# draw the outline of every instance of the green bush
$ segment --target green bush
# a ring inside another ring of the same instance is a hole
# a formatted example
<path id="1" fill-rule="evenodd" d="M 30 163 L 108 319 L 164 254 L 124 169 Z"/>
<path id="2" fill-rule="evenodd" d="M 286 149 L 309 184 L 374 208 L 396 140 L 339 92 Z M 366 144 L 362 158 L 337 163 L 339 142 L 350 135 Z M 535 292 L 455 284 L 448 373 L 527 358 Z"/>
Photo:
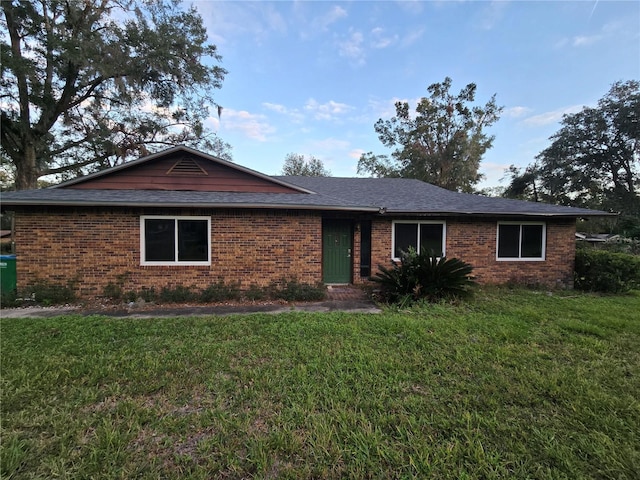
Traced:
<path id="1" fill-rule="evenodd" d="M 0 292 L 0 308 L 12 308 L 18 306 L 19 304 L 16 291 L 13 290 L 8 292 Z"/>
<path id="2" fill-rule="evenodd" d="M 379 270 L 371 280 L 380 284 L 382 300 L 389 303 L 407 304 L 422 299 L 432 302 L 444 299 L 468 296 L 475 283 L 471 275 L 473 267 L 469 264 L 457 258 L 438 257 L 432 252 L 427 253 L 424 249 L 418 254 L 414 249 L 402 253 L 400 263 L 392 262 L 391 269 L 379 265 Z"/>
<path id="3" fill-rule="evenodd" d="M 622 293 L 635 288 L 640 288 L 640 257 L 628 254 L 581 248 L 576 250 L 574 285 L 576 289 L 588 291 L 607 293 Z"/>
<path id="4" fill-rule="evenodd" d="M 254 284 L 252 284 L 247 290 L 243 292 L 243 297 L 251 301 L 259 301 L 268 298 L 269 294 L 268 290 L 260 287 Z"/>
<path id="5" fill-rule="evenodd" d="M 280 284 L 273 283 L 270 288 L 271 292 L 271 297 L 275 299 L 281 299 L 287 301 L 318 301 L 323 300 L 326 296 L 326 287 L 321 283 L 314 285 L 301 283 L 297 280 L 291 280 L 287 281 L 283 279 Z"/>
<path id="6" fill-rule="evenodd" d="M 219 280 L 219 281 L 210 285 L 199 294 L 199 300 L 203 302 L 218 302 L 230 300 L 236 300 L 241 297 L 239 287 L 237 284 L 226 285 L 223 280 Z"/>
<path id="7" fill-rule="evenodd" d="M 66 285 L 51 283 L 43 281 L 39 281 L 25 288 L 20 294 L 25 298 L 30 298 L 38 304 L 43 305 L 56 305 L 74 302 L 76 298 L 75 289 L 75 282 L 70 282 Z"/>
<path id="8" fill-rule="evenodd" d="M 124 294 L 123 290 L 121 286 L 110 282 L 104 287 L 103 292 L 103 296 L 110 299 L 115 300 L 121 300 Z"/>
<path id="9" fill-rule="evenodd" d="M 187 287 L 182 285 L 178 285 L 172 288 L 170 287 L 163 287 L 159 293 L 158 298 L 161 302 L 166 303 L 181 303 L 193 301 L 198 299 L 198 294 L 193 287 Z"/>

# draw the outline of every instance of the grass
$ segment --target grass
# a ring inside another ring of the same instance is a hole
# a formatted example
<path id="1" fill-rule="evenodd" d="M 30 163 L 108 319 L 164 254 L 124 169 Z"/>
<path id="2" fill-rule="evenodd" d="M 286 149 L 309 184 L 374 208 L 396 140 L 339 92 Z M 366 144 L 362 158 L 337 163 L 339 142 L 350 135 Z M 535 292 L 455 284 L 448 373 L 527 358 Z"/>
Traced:
<path id="1" fill-rule="evenodd" d="M 500 478 L 563 479 L 595 478 L 640 479 L 640 292 L 624 296 L 597 296 L 572 292 L 550 295 L 537 291 L 480 290 L 474 301 L 461 304 L 437 304 L 375 315 L 293 313 L 272 315 L 135 320 L 71 316 L 48 319 L 3 319 L 1 325 L 2 409 L 1 478 L 11 478 L 268 478 L 401 478 L 484 479 Z"/>

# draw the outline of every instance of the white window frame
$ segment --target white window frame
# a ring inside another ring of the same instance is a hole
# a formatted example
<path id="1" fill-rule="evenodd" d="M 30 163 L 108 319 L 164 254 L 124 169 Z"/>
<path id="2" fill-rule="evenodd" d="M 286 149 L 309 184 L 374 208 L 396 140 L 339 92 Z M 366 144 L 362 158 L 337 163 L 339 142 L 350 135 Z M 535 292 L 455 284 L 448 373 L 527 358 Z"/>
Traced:
<path id="1" fill-rule="evenodd" d="M 426 224 L 435 225 L 433 224 L 442 225 L 442 255 L 446 257 L 446 221 L 439 221 L 431 220 L 433 221 L 413 220 L 393 220 L 392 223 L 391 256 L 392 260 L 396 261 L 400 261 L 400 257 L 395 257 L 395 228 L 396 224 L 418 224 L 418 245 L 420 246 L 421 243 L 420 238 L 420 225 Z"/>
<path id="2" fill-rule="evenodd" d="M 501 221 L 497 222 L 496 233 L 496 261 L 546 261 L 546 222 L 526 221 Z M 522 226 L 526 225 L 537 225 L 542 226 L 542 240 L 541 257 L 522 257 Z M 520 225 L 519 236 L 519 243 L 518 245 L 519 257 L 499 257 L 499 249 L 500 227 L 502 225 Z"/>
<path id="3" fill-rule="evenodd" d="M 211 265 L 211 217 L 205 216 L 167 216 L 148 215 L 140 217 L 140 264 L 144 266 L 206 266 Z M 174 255 L 175 261 L 145 261 L 146 253 L 145 240 L 146 236 L 145 223 L 146 219 L 167 220 L 174 220 L 176 224 L 174 242 L 175 248 Z M 198 220 L 207 222 L 207 261 L 178 261 L 178 236 L 179 232 L 177 226 L 178 220 Z"/>

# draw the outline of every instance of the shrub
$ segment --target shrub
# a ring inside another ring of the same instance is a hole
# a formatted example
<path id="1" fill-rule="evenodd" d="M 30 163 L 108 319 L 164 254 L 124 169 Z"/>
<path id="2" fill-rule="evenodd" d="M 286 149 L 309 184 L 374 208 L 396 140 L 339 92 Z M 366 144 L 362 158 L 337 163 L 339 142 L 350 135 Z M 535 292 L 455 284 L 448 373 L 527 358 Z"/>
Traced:
<path id="1" fill-rule="evenodd" d="M 323 300 L 326 296 L 326 287 L 321 283 L 314 285 L 301 283 L 294 279 L 294 280 L 287 281 L 283 279 L 280 284 L 271 284 L 271 296 L 275 299 L 281 299 L 287 301 L 316 301 Z"/>
<path id="2" fill-rule="evenodd" d="M 170 287 L 163 287 L 160 292 L 158 297 L 160 301 L 167 303 L 180 303 L 192 301 L 197 300 L 198 294 L 194 292 L 193 287 L 187 287 L 182 285 L 178 285 L 172 288 Z"/>
<path id="3" fill-rule="evenodd" d="M 252 284 L 242 295 L 247 299 L 253 301 L 258 301 L 263 300 L 268 297 L 269 293 L 266 289 L 260 287 L 254 284 Z"/>
<path id="4" fill-rule="evenodd" d="M 240 293 L 238 284 L 226 285 L 223 280 L 219 280 L 219 281 L 210 285 L 200 293 L 199 300 L 203 302 L 219 302 L 229 300 L 234 300 L 240 298 Z"/>
<path id="5" fill-rule="evenodd" d="M 63 304 L 72 302 L 76 299 L 75 290 L 75 282 L 70 282 L 66 285 L 56 284 L 43 281 L 39 281 L 25 288 L 24 292 L 21 292 L 23 297 L 33 299 L 37 304 L 44 305 L 52 305 Z"/>
<path id="6" fill-rule="evenodd" d="M 159 296 L 155 289 L 152 287 L 150 288 L 143 288 L 137 292 L 130 292 L 125 295 L 125 300 L 131 302 L 138 301 L 136 300 L 141 299 L 147 302 L 153 302 L 157 301 Z"/>
<path id="7" fill-rule="evenodd" d="M 104 287 L 103 292 L 103 296 L 110 299 L 115 300 L 121 300 L 124 294 L 121 286 L 110 282 Z"/>
<path id="8" fill-rule="evenodd" d="M 392 262 L 391 268 L 387 268 L 381 265 L 372 280 L 380 284 L 382 300 L 391 303 L 399 303 L 404 304 L 423 299 L 432 302 L 444 299 L 468 296 L 475 283 L 471 275 L 473 267 L 469 264 L 457 258 L 438 257 L 432 252 L 427 253 L 424 249 L 418 254 L 413 248 L 406 252 L 402 252 L 400 263 Z"/>
<path id="9" fill-rule="evenodd" d="M 588 291 L 607 293 L 622 293 L 634 288 L 640 288 L 640 257 L 622 253 L 618 253 L 592 249 L 581 249 L 576 250 L 574 285 L 577 289 Z"/>
<path id="10" fill-rule="evenodd" d="M 8 292 L 0 292 L 0 308 L 12 308 L 18 306 L 19 304 L 16 291 L 12 290 Z"/>

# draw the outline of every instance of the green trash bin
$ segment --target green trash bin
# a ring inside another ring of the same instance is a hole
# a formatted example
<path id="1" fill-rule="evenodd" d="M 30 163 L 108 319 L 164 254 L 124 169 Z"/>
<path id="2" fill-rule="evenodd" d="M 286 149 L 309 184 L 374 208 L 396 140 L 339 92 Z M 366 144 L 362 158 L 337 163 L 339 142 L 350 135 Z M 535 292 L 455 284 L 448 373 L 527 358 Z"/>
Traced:
<path id="1" fill-rule="evenodd" d="M 17 287 L 16 260 L 16 255 L 0 255 L 0 292 L 3 294 L 8 294 L 15 291 Z"/>

